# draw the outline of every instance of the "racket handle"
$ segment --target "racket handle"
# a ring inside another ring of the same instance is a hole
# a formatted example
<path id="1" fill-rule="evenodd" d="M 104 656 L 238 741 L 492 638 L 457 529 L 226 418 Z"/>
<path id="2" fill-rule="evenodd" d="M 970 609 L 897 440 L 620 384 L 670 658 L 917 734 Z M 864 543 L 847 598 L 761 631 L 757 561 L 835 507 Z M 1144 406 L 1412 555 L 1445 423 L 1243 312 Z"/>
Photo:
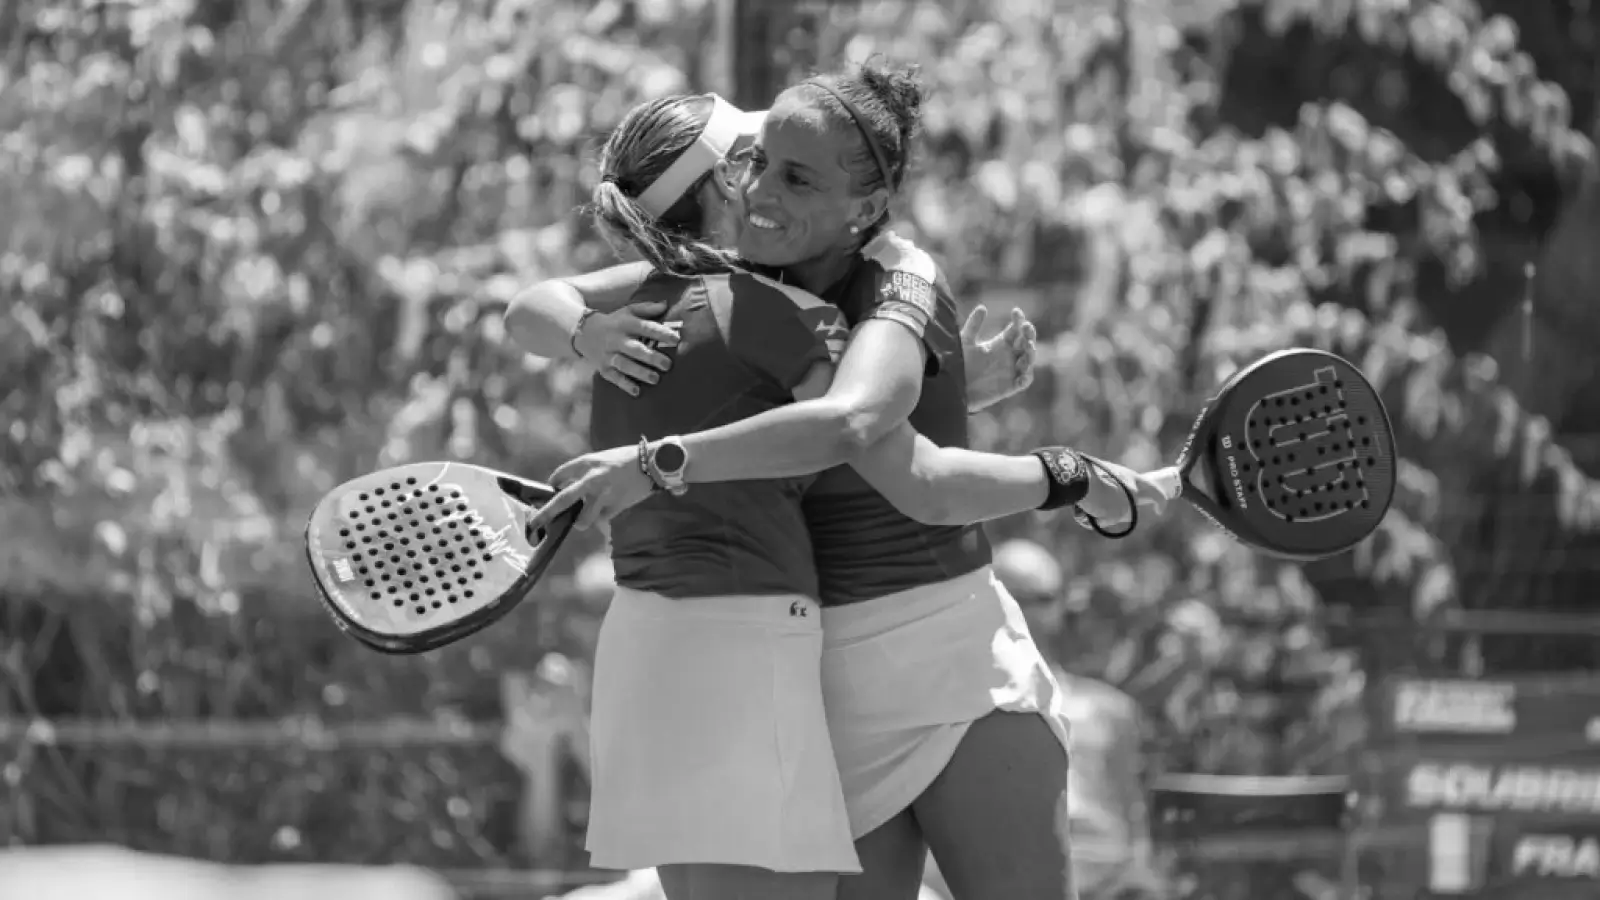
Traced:
<path id="1" fill-rule="evenodd" d="M 547 485 L 536 482 L 531 482 L 505 475 L 500 475 L 495 479 L 502 492 L 529 507 L 545 503 L 555 495 L 554 489 Z"/>
<path id="2" fill-rule="evenodd" d="M 1176 499 L 1181 495 L 1183 476 L 1181 471 L 1177 466 L 1172 466 L 1145 473 L 1143 477 L 1163 494 L 1168 502 Z"/>

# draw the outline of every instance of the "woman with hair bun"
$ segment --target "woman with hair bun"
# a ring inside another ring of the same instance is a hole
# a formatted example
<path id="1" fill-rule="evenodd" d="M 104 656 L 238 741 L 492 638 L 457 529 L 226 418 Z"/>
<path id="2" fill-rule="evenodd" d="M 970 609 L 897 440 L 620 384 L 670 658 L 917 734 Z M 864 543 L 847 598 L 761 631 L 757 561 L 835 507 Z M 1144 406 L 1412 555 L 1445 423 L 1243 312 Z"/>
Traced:
<path id="1" fill-rule="evenodd" d="M 967 385 L 954 299 L 929 256 L 886 230 L 889 201 L 904 183 L 921 101 L 920 87 L 909 72 L 871 65 L 807 81 L 783 92 L 767 115 L 738 182 L 737 259 L 711 248 L 729 236 L 664 229 L 674 250 L 641 238 L 635 245 L 660 266 L 694 259 L 730 282 L 779 288 L 807 317 L 837 311 L 855 328 L 840 359 L 803 358 L 770 341 L 755 349 L 796 400 L 684 427 L 666 421 L 694 421 L 691 399 L 722 395 L 690 373 L 689 322 L 650 335 L 682 334 L 670 371 L 636 400 L 613 391 L 595 391 L 594 443 L 614 447 L 572 460 L 551 477 L 564 490 L 530 522 L 533 528 L 581 500 L 580 525 L 611 521 L 615 553 L 649 535 L 652 559 L 690 559 L 738 538 L 752 510 L 683 509 L 704 491 L 804 479 L 798 496 L 821 602 L 823 648 L 816 669 L 862 872 L 839 880 L 842 898 L 914 898 L 930 845 L 956 898 L 1071 896 L 1065 848 L 1066 733 L 1057 688 L 1013 602 L 991 573 L 989 545 L 978 521 L 1032 509 L 1072 509 L 1094 530 L 1136 521 L 1137 505 L 1162 506 L 1171 487 L 1058 446 L 1015 457 L 967 451 Z M 648 773 L 634 787 L 672 779 L 690 759 L 679 751 L 653 758 L 650 743 L 681 732 L 719 749 L 749 728 L 718 717 L 726 704 L 762 706 L 732 687 L 665 712 L 657 687 L 603 712 L 600 668 L 626 667 L 637 686 L 674 672 L 690 639 L 613 627 L 614 603 L 597 653 L 594 816 L 607 817 L 607 749 L 631 726 L 640 749 L 609 769 Z M 600 294 L 571 280 L 562 288 L 539 286 L 520 298 L 507 315 L 513 333 L 537 353 L 558 333 L 582 337 L 583 320 L 637 298 L 633 293 Z M 816 333 L 831 350 L 842 344 L 843 324 L 819 318 Z M 765 696 L 766 707 L 786 707 L 802 689 L 788 684 Z M 650 187 L 614 178 L 624 198 L 644 197 Z M 698 766 L 737 765 L 733 754 L 718 753 Z M 751 800 L 725 787 L 718 800 L 738 806 Z M 727 565 L 760 570 L 753 552 Z M 614 420 L 601 405 L 630 409 L 635 415 Z M 637 217 L 615 217 L 630 227 L 657 224 Z M 713 657 L 702 639 L 696 665 Z M 618 560 L 619 585 L 631 566 Z"/>

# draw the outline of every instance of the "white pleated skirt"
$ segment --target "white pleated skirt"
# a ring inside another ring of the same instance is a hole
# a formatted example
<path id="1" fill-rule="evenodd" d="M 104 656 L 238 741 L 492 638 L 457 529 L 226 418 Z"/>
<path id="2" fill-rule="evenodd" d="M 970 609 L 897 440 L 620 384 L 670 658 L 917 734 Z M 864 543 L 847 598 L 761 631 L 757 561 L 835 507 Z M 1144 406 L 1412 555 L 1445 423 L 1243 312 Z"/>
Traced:
<path id="1" fill-rule="evenodd" d="M 639 869 L 667 864 L 712 863 L 754 866 L 781 872 L 859 872 L 821 696 L 822 617 L 815 600 L 801 596 L 674 599 L 619 587 L 602 625 L 596 653 L 591 728 L 592 784 L 587 846 L 596 868 Z"/>
<path id="2" fill-rule="evenodd" d="M 878 828 L 916 800 L 948 764 L 971 723 L 995 711 L 1034 712 L 1044 717 L 1062 744 L 1064 767 L 1069 746 L 1069 729 L 1062 689 L 1033 641 L 1019 606 L 987 566 L 961 577 L 860 603 L 824 609 L 823 695 L 853 836 L 860 837 Z"/>

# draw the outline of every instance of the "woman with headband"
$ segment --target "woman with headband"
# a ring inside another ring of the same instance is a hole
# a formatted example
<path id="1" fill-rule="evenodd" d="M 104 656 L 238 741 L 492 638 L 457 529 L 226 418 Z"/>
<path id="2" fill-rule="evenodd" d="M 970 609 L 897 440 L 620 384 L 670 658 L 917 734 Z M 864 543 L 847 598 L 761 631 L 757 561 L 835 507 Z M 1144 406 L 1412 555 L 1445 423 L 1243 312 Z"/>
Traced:
<path id="1" fill-rule="evenodd" d="M 656 437 L 581 457 L 552 477 L 567 488 L 535 518 L 537 523 L 582 499 L 584 523 L 601 521 L 660 490 L 690 496 L 707 484 L 805 476 L 851 460 L 855 469 L 830 469 L 806 492 L 805 509 L 824 605 L 824 698 L 864 873 L 841 879 L 841 897 L 914 898 L 930 845 L 956 898 L 1071 896 L 1072 888 L 1065 843 L 1066 735 L 1056 686 L 1013 602 L 993 578 L 984 531 L 961 523 L 1037 508 L 1078 507 L 1081 520 L 1100 530 L 1093 517 L 1131 518 L 1134 500 L 1160 505 L 1170 487 L 1056 447 L 1022 458 L 966 452 L 965 389 L 953 298 L 929 258 L 883 230 L 889 198 L 902 184 L 921 97 L 916 81 L 905 74 L 866 65 L 853 73 L 808 81 L 779 95 L 753 149 L 745 189 L 740 255 L 839 307 L 857 328 L 838 368 L 819 362 L 794 392 L 815 398 L 693 434 Z"/>
<path id="2" fill-rule="evenodd" d="M 746 480 L 686 496 L 662 495 L 615 519 L 610 540 L 617 590 L 603 622 L 596 651 L 591 718 L 591 799 L 587 843 L 595 867 L 622 869 L 657 868 L 669 900 L 734 900 L 745 897 L 833 900 L 839 873 L 859 871 L 821 702 L 818 592 L 800 500 L 810 478 Z M 591 316 L 640 303 L 659 309 L 673 324 L 653 336 L 676 347 L 674 373 L 642 400 L 597 382 L 591 407 L 590 438 L 601 445 L 741 418 L 792 401 L 792 388 L 814 363 L 830 361 L 830 349 L 817 330 L 844 329 L 841 314 L 810 296 L 792 300 L 781 286 L 730 269 L 736 222 L 736 185 L 726 157 L 760 122 L 713 95 L 671 97 L 643 104 L 626 116 L 602 147 L 592 212 L 607 238 L 631 244 L 646 261 L 537 287 L 530 294 L 567 291 L 593 299 L 557 326 L 575 336 Z M 554 354 L 528 326 L 526 292 L 508 311 L 508 331 L 526 350 Z"/>
<path id="3" fill-rule="evenodd" d="M 588 843 L 595 865 L 607 868 L 657 867 L 672 900 L 750 896 L 832 898 L 838 873 L 858 869 L 821 706 L 821 643 L 816 578 L 800 502 L 811 478 L 743 481 L 696 491 L 693 497 L 664 494 L 616 519 L 611 536 L 618 593 L 607 615 L 597 652 L 592 737 L 594 777 Z M 717 243 L 732 244 L 734 187 L 724 156 L 748 134 L 751 117 L 712 96 L 670 98 L 643 105 L 622 122 L 602 150 L 594 210 L 605 231 L 630 243 L 650 261 L 534 288 L 515 302 L 507 317 L 513 337 L 538 353 L 542 336 L 527 327 L 539 295 L 570 290 L 592 301 L 569 317 L 571 332 L 596 312 L 637 303 L 658 304 L 675 327 L 659 335 L 676 344 L 674 373 L 642 400 L 603 387 L 594 393 L 590 432 L 599 445 L 732 421 L 790 400 L 797 379 L 839 351 L 848 332 L 838 310 L 803 292 L 731 268 Z"/>

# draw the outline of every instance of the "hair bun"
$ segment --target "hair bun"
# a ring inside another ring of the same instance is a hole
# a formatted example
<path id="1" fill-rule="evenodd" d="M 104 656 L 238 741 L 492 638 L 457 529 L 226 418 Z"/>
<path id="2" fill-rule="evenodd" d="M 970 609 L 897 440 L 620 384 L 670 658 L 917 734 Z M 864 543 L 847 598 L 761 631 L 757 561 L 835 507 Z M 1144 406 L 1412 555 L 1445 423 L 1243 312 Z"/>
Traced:
<path id="1" fill-rule="evenodd" d="M 895 117 L 900 125 L 902 140 L 909 144 L 920 128 L 922 108 L 926 95 L 917 66 L 895 64 L 886 60 L 869 60 L 859 66 L 856 76 L 860 83 L 882 102 Z"/>

